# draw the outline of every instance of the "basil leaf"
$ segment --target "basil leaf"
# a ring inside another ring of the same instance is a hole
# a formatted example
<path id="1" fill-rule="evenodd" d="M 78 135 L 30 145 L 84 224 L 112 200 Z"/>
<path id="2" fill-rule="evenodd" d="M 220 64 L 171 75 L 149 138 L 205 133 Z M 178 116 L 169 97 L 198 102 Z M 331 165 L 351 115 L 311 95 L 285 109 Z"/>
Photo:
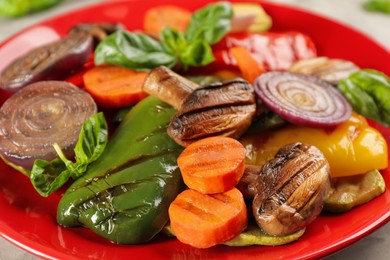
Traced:
<path id="1" fill-rule="evenodd" d="M 18 17 L 26 15 L 35 12 L 47 9 L 58 4 L 62 2 L 62 0 L 32 0 L 28 1 L 24 0 L 0 0 L 0 15 L 10 17 Z"/>
<path id="2" fill-rule="evenodd" d="M 59 157 L 49 162 L 45 160 L 35 160 L 30 176 L 30 179 L 37 192 L 43 196 L 48 196 L 67 182 L 69 178 L 77 179 L 85 173 L 89 164 L 96 160 L 102 153 L 106 146 L 108 137 L 107 124 L 102 111 L 89 118 L 83 125 L 80 132 L 78 141 L 75 147 L 75 161 L 74 163 L 66 158 L 57 143 L 53 145 Z"/>
<path id="3" fill-rule="evenodd" d="M 338 84 L 338 88 L 344 95 L 351 104 L 354 110 L 361 114 L 378 122 L 386 126 L 390 126 L 390 78 L 380 72 L 369 69 L 365 69 L 351 74 L 348 78 L 343 80 Z"/>
<path id="4" fill-rule="evenodd" d="M 166 51 L 167 52 L 173 55 L 178 55 L 187 45 L 188 44 L 183 33 L 179 31 L 173 29 L 169 27 L 165 27 L 160 34 L 160 39 Z"/>
<path id="5" fill-rule="evenodd" d="M 83 125 L 79 136 L 79 140 L 75 148 L 75 154 L 76 162 L 79 163 L 88 164 L 96 160 L 101 154 L 104 150 L 106 146 L 107 142 L 108 131 L 108 127 L 104 117 L 103 113 L 100 112 L 88 119 Z"/>
<path id="6" fill-rule="evenodd" d="M 364 3 L 363 6 L 366 10 L 376 12 L 380 12 L 390 14 L 390 0 L 371 0 Z"/>
<path id="7" fill-rule="evenodd" d="M 338 88 L 343 94 L 352 106 L 354 110 L 367 117 L 372 119 L 376 121 L 380 121 L 380 118 L 378 108 L 373 97 L 372 97 L 367 93 L 363 90 L 358 87 L 350 80 L 344 80 L 339 83 Z"/>
<path id="8" fill-rule="evenodd" d="M 211 4 L 197 11 L 193 14 L 189 25 L 185 33 L 166 27 L 163 30 L 160 34 L 160 42 L 144 34 L 140 33 L 127 32 L 120 30 L 110 35 L 100 42 L 95 51 L 95 65 L 106 63 L 138 70 L 148 70 L 162 65 L 171 68 L 178 64 L 185 67 L 192 66 L 202 66 L 211 63 L 214 59 L 210 45 L 219 41 L 231 28 L 231 21 L 233 13 L 231 4 L 227 2 L 221 2 L 219 3 Z"/>
<path id="9" fill-rule="evenodd" d="M 147 35 L 139 33 L 128 32 L 121 30 L 110 35 L 100 42 L 95 51 L 95 64 L 98 65 L 105 63 L 124 67 L 132 69 L 144 70 L 151 69 L 158 66 L 163 65 L 168 67 L 172 67 L 177 62 L 174 56 L 166 52 L 162 44 Z"/>
<path id="10" fill-rule="evenodd" d="M 189 24 L 185 33 L 187 40 L 191 42 L 196 39 L 200 39 L 205 40 L 209 44 L 213 44 L 217 42 L 230 30 L 231 26 L 231 21 L 233 14 L 232 7 L 230 3 L 226 2 L 218 2 L 220 3 L 211 4 L 195 12 L 192 16 Z"/>
<path id="11" fill-rule="evenodd" d="M 200 40 L 196 40 L 196 41 L 189 43 L 180 55 L 180 60 L 181 60 L 183 64 L 191 66 L 201 66 L 206 65 L 214 61 L 214 57 L 210 46 L 207 42 Z"/>
<path id="12" fill-rule="evenodd" d="M 66 183 L 71 176 L 71 172 L 67 170 L 66 166 L 60 158 L 57 158 L 50 162 L 43 160 L 35 160 L 30 176 L 30 179 L 34 187 L 40 195 L 45 197 L 49 195 L 58 189 Z"/>

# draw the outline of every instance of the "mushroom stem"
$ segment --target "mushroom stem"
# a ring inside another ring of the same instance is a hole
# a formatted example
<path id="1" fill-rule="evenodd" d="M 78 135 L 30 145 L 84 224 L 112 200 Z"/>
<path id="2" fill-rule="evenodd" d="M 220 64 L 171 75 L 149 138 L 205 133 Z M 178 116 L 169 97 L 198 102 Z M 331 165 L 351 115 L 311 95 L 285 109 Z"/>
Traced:
<path id="1" fill-rule="evenodd" d="M 164 66 L 160 66 L 150 71 L 144 82 L 143 86 L 143 90 L 149 94 L 157 97 L 177 109 L 181 109 L 180 108 L 183 102 L 187 97 L 191 93 L 199 86 L 197 84 L 189 80 L 174 72 L 168 68 Z"/>

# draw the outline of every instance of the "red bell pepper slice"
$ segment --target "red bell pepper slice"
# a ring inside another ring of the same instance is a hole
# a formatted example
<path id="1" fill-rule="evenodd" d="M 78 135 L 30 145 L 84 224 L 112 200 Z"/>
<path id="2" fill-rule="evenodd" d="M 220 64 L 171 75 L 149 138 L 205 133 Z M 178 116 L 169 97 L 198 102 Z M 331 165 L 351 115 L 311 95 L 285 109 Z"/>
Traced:
<path id="1" fill-rule="evenodd" d="M 214 67 L 228 66 L 231 67 L 237 67 L 237 63 L 232 55 L 229 51 L 230 48 L 240 46 L 245 47 L 266 71 L 283 71 L 288 70 L 293 63 L 299 60 L 316 57 L 317 53 L 315 45 L 311 39 L 306 35 L 302 33 L 293 31 L 288 32 L 283 32 L 251 33 L 247 32 L 243 33 L 231 33 L 224 37 L 220 42 L 213 46 L 213 53 L 215 57 L 215 61 L 209 66 Z"/>

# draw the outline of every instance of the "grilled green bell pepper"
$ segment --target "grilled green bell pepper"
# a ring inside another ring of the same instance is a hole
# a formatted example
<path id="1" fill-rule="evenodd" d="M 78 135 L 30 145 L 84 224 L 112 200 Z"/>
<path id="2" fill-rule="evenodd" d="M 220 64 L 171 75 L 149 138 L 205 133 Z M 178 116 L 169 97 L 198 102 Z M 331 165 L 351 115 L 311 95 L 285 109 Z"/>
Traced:
<path id="1" fill-rule="evenodd" d="M 59 204 L 57 214 L 57 220 L 60 225 L 73 227 L 81 225 L 89 228 L 98 234 L 114 242 L 122 244 L 133 244 L 146 242 L 153 238 L 164 226 L 169 221 L 168 208 L 173 200 L 184 187 L 176 160 L 182 149 L 168 136 L 166 129 L 171 117 L 176 112 L 172 107 L 153 97 L 148 97 L 135 106 L 127 115 L 114 134 L 102 155 L 90 166 L 85 174 L 74 182 L 65 193 Z"/>

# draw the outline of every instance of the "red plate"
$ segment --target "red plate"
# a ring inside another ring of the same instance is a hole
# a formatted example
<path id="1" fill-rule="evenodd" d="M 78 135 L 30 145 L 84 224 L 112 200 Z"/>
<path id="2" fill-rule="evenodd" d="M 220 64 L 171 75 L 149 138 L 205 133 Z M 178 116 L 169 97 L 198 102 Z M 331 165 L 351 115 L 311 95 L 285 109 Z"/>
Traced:
<path id="1" fill-rule="evenodd" d="M 127 259 L 137 256 L 142 256 L 146 259 L 167 258 L 173 259 L 206 258 L 233 259 L 245 257 L 274 259 L 278 258 L 297 259 L 319 258 L 342 248 L 370 233 L 388 221 L 390 217 L 390 189 L 386 190 L 384 194 L 367 204 L 341 215 L 322 215 L 313 224 L 308 227 L 306 232 L 298 241 L 288 245 L 273 247 L 256 246 L 241 248 L 218 246 L 204 250 L 197 249 L 181 244 L 175 239 L 157 238 L 147 245 L 115 245 L 83 228 L 62 228 L 56 224 L 56 208 L 61 195 L 59 192 L 47 198 L 40 197 L 34 190 L 28 179 L 0 162 L 0 235 L 26 250 L 40 257 L 47 258 L 70 259 L 90 258 L 97 259 Z M 365 36 L 354 30 L 345 26 L 301 10 L 269 3 L 262 4 L 274 20 L 272 31 L 292 30 L 298 30 L 311 36 L 317 46 L 320 55 L 350 60 L 362 67 L 377 69 L 390 75 L 389 52 Z M 114 21 L 122 23 L 130 29 L 141 29 L 144 12 L 152 6 L 167 3 L 194 9 L 205 5 L 209 1 L 203 0 L 193 1 L 171 0 L 157 1 L 134 0 L 125 2 L 107 2 L 60 16 L 29 28 L 2 44 L 0 51 L 0 60 L 10 59 L 16 52 L 8 51 L 17 46 L 18 53 L 37 44 L 36 40 L 49 41 L 65 34 L 71 26 L 79 22 L 102 21 Z M 390 187 L 389 169 L 383 172 L 387 187 Z M 390 142 L 390 129 L 380 129 Z"/>

